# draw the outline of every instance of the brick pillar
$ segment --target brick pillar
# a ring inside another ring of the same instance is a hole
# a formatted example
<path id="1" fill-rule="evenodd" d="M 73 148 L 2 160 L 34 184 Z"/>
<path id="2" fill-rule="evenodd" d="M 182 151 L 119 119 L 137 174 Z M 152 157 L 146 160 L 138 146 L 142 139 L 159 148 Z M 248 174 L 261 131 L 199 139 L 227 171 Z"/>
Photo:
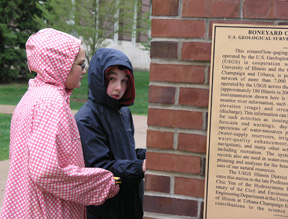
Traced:
<path id="1" fill-rule="evenodd" d="M 205 175 L 205 162 L 208 106 L 209 92 L 209 81 L 212 27 L 213 23 L 287 25 L 288 12 L 288 1 L 276 0 L 152 0 L 152 32 L 149 98 L 147 142 L 147 172 L 145 180 L 145 190 L 144 203 L 145 219 L 160 218 L 202 218 Z"/>

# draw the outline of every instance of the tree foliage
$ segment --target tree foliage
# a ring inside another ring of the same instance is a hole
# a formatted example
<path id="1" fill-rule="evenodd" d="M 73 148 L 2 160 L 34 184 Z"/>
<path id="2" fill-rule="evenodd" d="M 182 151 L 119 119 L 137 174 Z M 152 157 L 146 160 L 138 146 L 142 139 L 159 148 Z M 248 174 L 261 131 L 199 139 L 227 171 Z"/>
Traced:
<path id="1" fill-rule="evenodd" d="M 96 49 L 107 46 L 105 42 L 106 38 L 113 38 L 114 33 L 120 33 L 123 35 L 131 35 L 133 31 L 133 27 L 135 26 L 136 19 L 134 19 L 135 9 L 138 14 L 140 7 L 139 0 L 63 0 L 47 0 L 47 2 L 43 4 L 37 4 L 37 6 L 42 12 L 42 16 L 35 16 L 35 21 L 39 24 L 41 28 L 50 27 L 69 33 L 81 39 L 85 46 L 87 59 L 90 60 Z"/>
<path id="2" fill-rule="evenodd" d="M 36 0 L 28 0 L 24 1 L 18 0 L 0 0 L 0 82 L 8 82 L 14 80 L 20 76 L 25 77 L 28 71 L 26 67 L 26 61 L 25 44 L 29 36 L 38 30 L 37 25 L 33 20 L 33 15 L 40 15 L 41 11 L 36 7 Z"/>
<path id="3" fill-rule="evenodd" d="M 121 38 L 130 37 L 136 33 L 141 34 L 150 27 L 149 19 L 143 19 L 140 11 L 141 5 L 141 0 L 40 0 L 0 0 L 0 82 L 10 82 L 20 77 L 25 79 L 28 72 L 26 61 L 25 44 L 29 36 L 43 28 L 50 27 L 69 33 L 82 40 L 84 47 L 85 45 L 87 60 L 89 61 L 96 49 L 106 46 L 107 38 L 113 39 L 114 33 L 118 33 Z M 137 13 L 137 19 L 135 19 L 135 13 Z M 143 21 L 145 27 L 143 28 Z"/>
<path id="4" fill-rule="evenodd" d="M 147 36 L 147 38 L 146 40 L 141 42 L 142 47 L 143 46 L 142 50 L 151 52 L 150 51 L 151 49 L 151 43 L 152 37 L 147 33 L 151 28 L 151 23 L 150 12 L 149 12 L 142 14 L 139 18 L 137 24 L 138 22 L 139 26 L 138 30 L 140 34 L 143 33 Z"/>

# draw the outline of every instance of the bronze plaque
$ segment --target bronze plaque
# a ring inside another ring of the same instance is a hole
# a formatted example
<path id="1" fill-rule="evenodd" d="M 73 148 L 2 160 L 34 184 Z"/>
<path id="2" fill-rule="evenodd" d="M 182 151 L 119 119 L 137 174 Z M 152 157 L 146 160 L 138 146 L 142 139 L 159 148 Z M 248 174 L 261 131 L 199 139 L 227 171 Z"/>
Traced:
<path id="1" fill-rule="evenodd" d="M 215 24 L 213 28 L 210 85 L 209 116 L 208 120 L 206 178 L 204 204 L 204 219 L 261 219 L 288 218 L 288 109 L 287 105 L 288 95 L 288 26 L 229 25 Z"/>

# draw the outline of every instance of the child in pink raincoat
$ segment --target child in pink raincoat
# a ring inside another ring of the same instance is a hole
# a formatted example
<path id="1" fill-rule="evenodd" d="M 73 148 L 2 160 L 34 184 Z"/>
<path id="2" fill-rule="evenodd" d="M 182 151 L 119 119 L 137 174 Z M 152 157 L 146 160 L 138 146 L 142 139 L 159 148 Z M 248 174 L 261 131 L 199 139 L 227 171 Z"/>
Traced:
<path id="1" fill-rule="evenodd" d="M 85 218 L 85 205 L 102 205 L 106 199 L 113 197 L 117 194 L 119 188 L 115 181 L 111 172 L 98 168 L 85 168 L 79 133 L 69 105 L 70 98 L 73 88 L 80 87 L 82 78 L 85 73 L 85 53 L 80 41 L 72 36 L 48 27 L 29 37 L 26 47 L 29 71 L 37 72 L 37 78 L 29 80 L 29 87 L 14 111 L 11 123 L 10 144 L 10 167 L 0 219 L 9 218 L 18 219 L 37 218 L 48 218 L 52 219 L 61 218 L 78 219 Z"/>

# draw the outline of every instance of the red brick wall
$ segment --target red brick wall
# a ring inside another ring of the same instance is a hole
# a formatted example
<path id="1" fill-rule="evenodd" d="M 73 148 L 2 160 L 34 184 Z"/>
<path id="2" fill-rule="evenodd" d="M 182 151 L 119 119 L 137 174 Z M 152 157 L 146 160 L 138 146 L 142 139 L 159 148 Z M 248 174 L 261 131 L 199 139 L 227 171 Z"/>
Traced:
<path id="1" fill-rule="evenodd" d="M 145 192 L 144 203 L 145 219 L 160 218 L 202 218 L 205 174 L 206 131 L 209 91 L 209 80 L 212 27 L 213 23 L 256 24 L 288 25 L 288 1 L 278 0 L 152 0 L 152 31 L 150 78 L 147 141 L 147 172 L 145 180 Z"/>

